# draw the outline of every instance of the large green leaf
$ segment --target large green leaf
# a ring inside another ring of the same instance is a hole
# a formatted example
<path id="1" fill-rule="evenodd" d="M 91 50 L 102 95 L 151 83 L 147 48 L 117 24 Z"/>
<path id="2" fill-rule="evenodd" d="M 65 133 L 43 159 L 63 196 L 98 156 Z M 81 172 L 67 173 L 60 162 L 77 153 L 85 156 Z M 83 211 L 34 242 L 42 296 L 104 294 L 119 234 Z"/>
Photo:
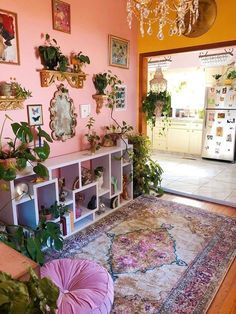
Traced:
<path id="1" fill-rule="evenodd" d="M 46 141 L 44 141 L 42 147 L 36 147 L 33 149 L 36 154 L 37 154 L 41 162 L 42 161 L 43 161 L 47 159 L 50 153 L 50 147 Z"/>
<path id="2" fill-rule="evenodd" d="M 25 168 L 27 164 L 27 159 L 23 158 L 17 158 L 16 163 L 16 168 L 19 170 L 21 170 Z"/>
<path id="3" fill-rule="evenodd" d="M 29 123 L 23 122 L 19 123 L 15 123 L 11 124 L 12 128 L 13 131 L 16 137 L 23 143 L 29 143 L 33 141 L 33 134 L 28 124 Z"/>
<path id="4" fill-rule="evenodd" d="M 4 173 L 2 175 L 2 179 L 6 181 L 11 181 L 15 179 L 16 177 L 16 169 L 12 168 L 7 168 L 9 169 L 5 169 Z"/>
<path id="5" fill-rule="evenodd" d="M 38 128 L 38 136 L 42 138 L 45 138 L 47 141 L 52 143 L 53 141 L 48 133 L 41 129 L 40 125 Z"/>
<path id="6" fill-rule="evenodd" d="M 48 174 L 48 169 L 42 164 L 41 163 L 37 163 L 37 164 L 34 168 L 33 166 L 33 171 L 39 176 L 43 178 L 44 178 L 48 177 L 49 173 Z"/>

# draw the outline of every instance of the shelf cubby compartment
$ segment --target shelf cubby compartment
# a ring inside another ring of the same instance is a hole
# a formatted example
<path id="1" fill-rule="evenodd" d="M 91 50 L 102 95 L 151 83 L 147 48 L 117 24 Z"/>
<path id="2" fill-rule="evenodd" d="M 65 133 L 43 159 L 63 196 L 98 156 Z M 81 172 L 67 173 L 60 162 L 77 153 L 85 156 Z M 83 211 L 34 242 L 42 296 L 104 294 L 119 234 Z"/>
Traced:
<path id="1" fill-rule="evenodd" d="M 94 218 L 93 214 L 80 218 L 82 219 L 76 221 L 74 225 L 74 229 L 73 233 L 75 233 L 83 229 L 88 226 L 94 222 Z"/>
<path id="2" fill-rule="evenodd" d="M 121 193 L 122 185 L 122 167 L 121 169 L 122 161 L 122 155 L 121 151 L 119 151 L 111 154 L 111 180 L 110 184 L 111 190 L 110 198 L 120 194 Z M 117 180 L 116 189 L 115 186 L 112 182 L 112 177 L 116 179 Z"/>
<path id="3" fill-rule="evenodd" d="M 73 195 L 74 213 L 74 222 L 76 222 L 86 217 L 92 215 L 94 218 L 94 213 L 97 209 L 98 203 L 97 184 L 95 183 L 91 183 L 79 189 L 73 191 Z M 94 209 L 90 209 L 88 208 L 88 204 L 93 196 L 94 198 L 95 196 L 96 204 L 96 208 Z"/>
<path id="4" fill-rule="evenodd" d="M 24 177 L 21 176 L 14 180 L 14 195 L 15 199 L 14 200 L 16 204 L 20 204 L 24 202 L 28 202 L 29 200 L 34 199 L 34 191 L 33 187 L 36 183 L 33 181 L 35 180 L 37 176 L 32 174 Z M 27 184 L 28 188 L 28 192 L 21 196 L 20 193 L 17 197 L 17 186 L 21 185 L 22 183 Z"/>
<path id="5" fill-rule="evenodd" d="M 99 197 L 99 204 L 98 209 L 95 214 L 95 219 L 98 220 L 108 215 L 113 212 L 113 211 L 119 207 L 115 208 L 115 209 L 111 208 L 111 201 L 109 193 L 106 194 Z M 101 208 L 100 205 L 103 204 L 103 205 Z"/>
<path id="6" fill-rule="evenodd" d="M 65 189 L 68 190 L 72 190 L 75 188 L 79 189 L 77 188 L 81 187 L 80 177 L 79 170 L 79 163 L 75 163 L 61 167 L 59 167 L 57 168 L 52 170 L 52 177 L 53 179 L 58 178 L 59 181 L 61 177 L 65 179 Z"/>
<path id="7" fill-rule="evenodd" d="M 38 224 L 39 220 L 39 213 L 41 209 L 42 205 L 43 206 L 47 208 L 54 204 L 56 201 L 59 202 L 58 179 L 53 179 L 51 180 L 36 184 L 33 186 L 35 198 L 35 210 L 36 216 L 35 214 L 36 220 L 36 224 Z"/>
<path id="8" fill-rule="evenodd" d="M 110 183 L 111 185 L 110 178 L 110 172 L 109 159 L 109 155 L 104 156 L 91 159 L 91 166 L 92 172 L 98 167 L 103 167 L 103 183 L 101 188 L 100 188 L 98 183 L 98 195 L 100 196 L 108 193 L 109 191 L 110 193 Z"/>
<path id="9" fill-rule="evenodd" d="M 38 215 L 36 211 L 34 210 L 35 206 L 35 200 L 31 199 L 33 200 L 29 200 L 23 203 L 20 203 L 16 205 L 17 217 L 17 224 L 18 224 L 31 227 L 32 228 L 36 228 L 38 224 Z"/>

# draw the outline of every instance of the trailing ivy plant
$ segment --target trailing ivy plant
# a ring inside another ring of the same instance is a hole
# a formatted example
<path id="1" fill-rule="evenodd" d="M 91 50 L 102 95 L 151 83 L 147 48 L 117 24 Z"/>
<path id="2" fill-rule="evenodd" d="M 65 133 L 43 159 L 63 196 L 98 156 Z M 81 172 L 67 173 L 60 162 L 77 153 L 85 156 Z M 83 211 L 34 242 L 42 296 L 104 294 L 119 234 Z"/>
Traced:
<path id="1" fill-rule="evenodd" d="M 170 122 L 170 118 L 169 118 L 171 111 L 171 98 L 170 94 L 166 91 L 161 92 L 157 92 L 149 91 L 145 98 L 143 100 L 142 104 L 143 112 L 145 112 L 147 121 L 151 128 L 152 130 L 155 126 L 156 122 L 156 110 L 158 103 L 162 103 L 163 105 L 161 112 L 163 124 L 162 132 L 163 131 L 169 126 Z"/>
<path id="2" fill-rule="evenodd" d="M 163 171 L 160 165 L 156 162 L 151 159 L 150 154 L 150 141 L 148 137 L 140 134 L 130 134 L 128 137 L 129 143 L 133 144 L 133 176 L 134 198 L 142 194 L 154 194 L 160 197 L 163 193 L 163 190 L 161 188 L 161 180 L 162 180 L 161 176 Z"/>
<path id="3" fill-rule="evenodd" d="M 23 282 L 17 279 L 12 278 L 9 274 L 0 271 L 0 313 L 5 314 L 9 313 L 14 314 L 38 314 L 55 313 L 57 306 L 57 300 L 59 296 L 59 288 L 48 278 L 44 278 L 40 279 L 30 267 L 29 274 L 30 276 L 28 280 Z"/>

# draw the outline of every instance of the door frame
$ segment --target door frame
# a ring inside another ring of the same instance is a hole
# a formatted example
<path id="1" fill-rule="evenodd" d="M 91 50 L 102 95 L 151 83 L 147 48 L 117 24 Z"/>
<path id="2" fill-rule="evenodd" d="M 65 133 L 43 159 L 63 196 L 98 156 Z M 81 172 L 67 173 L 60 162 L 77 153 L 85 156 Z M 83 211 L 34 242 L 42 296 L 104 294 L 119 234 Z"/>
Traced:
<path id="1" fill-rule="evenodd" d="M 139 81 L 138 114 L 138 129 L 139 133 L 146 135 L 147 131 L 147 124 L 145 115 L 142 110 L 142 99 L 147 93 L 148 68 L 148 59 L 149 57 L 173 54 L 177 53 L 186 52 L 190 52 L 200 50 L 204 50 L 232 46 L 236 46 L 236 40 L 231 40 L 233 41 L 228 41 L 220 42 L 209 44 L 200 45 L 188 47 L 177 48 L 166 50 L 156 51 L 144 53 L 139 53 Z"/>

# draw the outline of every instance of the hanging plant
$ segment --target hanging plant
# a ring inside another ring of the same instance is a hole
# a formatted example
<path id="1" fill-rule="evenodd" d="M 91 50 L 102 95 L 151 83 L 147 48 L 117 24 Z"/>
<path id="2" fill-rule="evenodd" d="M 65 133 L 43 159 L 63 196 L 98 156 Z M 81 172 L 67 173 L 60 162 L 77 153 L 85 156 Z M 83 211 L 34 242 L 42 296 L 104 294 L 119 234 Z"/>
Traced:
<path id="1" fill-rule="evenodd" d="M 146 117 L 147 121 L 151 128 L 152 130 L 155 126 L 157 117 L 163 117 L 162 122 L 163 120 L 163 131 L 170 124 L 170 120 L 169 117 L 171 113 L 171 98 L 170 94 L 166 91 L 161 92 L 157 92 L 149 91 L 147 95 L 143 100 L 142 105 L 143 111 L 146 115 Z"/>

